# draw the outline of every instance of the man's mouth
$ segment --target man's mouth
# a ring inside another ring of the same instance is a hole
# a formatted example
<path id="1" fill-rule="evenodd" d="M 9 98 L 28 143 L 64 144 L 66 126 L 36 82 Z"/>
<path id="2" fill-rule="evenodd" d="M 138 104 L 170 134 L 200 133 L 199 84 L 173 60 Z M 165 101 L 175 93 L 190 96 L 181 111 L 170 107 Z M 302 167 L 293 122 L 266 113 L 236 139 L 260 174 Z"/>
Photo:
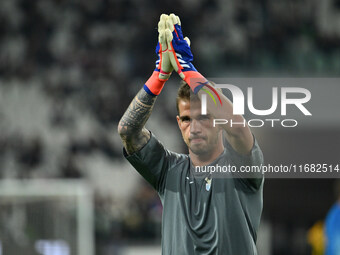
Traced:
<path id="1" fill-rule="evenodd" d="M 203 141 L 205 139 L 202 137 L 194 137 L 189 139 L 191 143 L 198 143 Z"/>

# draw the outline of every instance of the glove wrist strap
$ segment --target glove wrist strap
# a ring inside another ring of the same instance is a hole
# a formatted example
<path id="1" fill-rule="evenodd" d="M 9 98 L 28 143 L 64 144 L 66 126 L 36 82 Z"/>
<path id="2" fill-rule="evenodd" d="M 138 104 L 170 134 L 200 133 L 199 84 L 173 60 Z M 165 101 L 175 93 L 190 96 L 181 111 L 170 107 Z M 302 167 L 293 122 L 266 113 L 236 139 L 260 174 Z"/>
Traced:
<path id="1" fill-rule="evenodd" d="M 196 71 L 186 71 L 184 80 L 190 87 L 194 94 L 197 94 L 200 89 L 205 85 L 206 85 L 208 81 L 207 80 L 205 77 L 198 72 Z"/>
<path id="2" fill-rule="evenodd" d="M 161 72 L 155 71 L 154 71 L 150 78 L 147 81 L 144 86 L 144 90 L 149 94 L 153 96 L 155 96 L 159 95 L 167 79 L 160 79 L 159 77 L 159 73 Z M 168 74 L 166 73 L 162 71 L 163 74 Z"/>

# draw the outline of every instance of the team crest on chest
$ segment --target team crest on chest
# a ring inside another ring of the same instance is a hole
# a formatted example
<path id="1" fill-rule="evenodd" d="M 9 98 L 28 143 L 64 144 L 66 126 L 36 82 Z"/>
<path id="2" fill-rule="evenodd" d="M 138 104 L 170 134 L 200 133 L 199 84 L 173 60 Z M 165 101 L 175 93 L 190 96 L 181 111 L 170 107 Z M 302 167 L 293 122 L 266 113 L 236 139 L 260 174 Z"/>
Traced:
<path id="1" fill-rule="evenodd" d="M 210 179 L 207 177 L 205 179 L 206 183 L 205 187 L 206 185 L 206 190 L 209 191 L 211 187 L 211 183 L 212 179 L 210 177 Z"/>

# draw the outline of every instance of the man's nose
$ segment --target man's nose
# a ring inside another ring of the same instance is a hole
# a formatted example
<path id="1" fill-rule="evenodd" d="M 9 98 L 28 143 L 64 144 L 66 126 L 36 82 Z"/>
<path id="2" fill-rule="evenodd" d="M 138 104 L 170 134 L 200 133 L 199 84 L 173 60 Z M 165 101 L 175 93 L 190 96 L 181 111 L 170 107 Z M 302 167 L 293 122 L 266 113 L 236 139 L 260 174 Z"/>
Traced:
<path id="1" fill-rule="evenodd" d="M 190 132 L 193 133 L 200 133 L 201 131 L 201 125 L 199 121 L 198 120 L 192 119 L 190 126 Z"/>

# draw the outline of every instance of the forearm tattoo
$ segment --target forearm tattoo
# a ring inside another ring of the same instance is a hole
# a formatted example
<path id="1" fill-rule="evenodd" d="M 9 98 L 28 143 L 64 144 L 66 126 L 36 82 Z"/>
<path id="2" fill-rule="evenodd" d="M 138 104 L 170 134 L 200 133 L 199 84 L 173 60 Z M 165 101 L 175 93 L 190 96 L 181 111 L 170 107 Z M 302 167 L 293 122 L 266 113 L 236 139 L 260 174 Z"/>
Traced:
<path id="1" fill-rule="evenodd" d="M 130 154 L 140 149 L 147 143 L 150 138 L 150 132 L 143 127 L 151 114 L 153 107 L 157 97 L 149 95 L 144 89 L 141 89 L 135 97 L 122 117 L 119 123 L 118 129 L 124 145 L 126 151 Z"/>

